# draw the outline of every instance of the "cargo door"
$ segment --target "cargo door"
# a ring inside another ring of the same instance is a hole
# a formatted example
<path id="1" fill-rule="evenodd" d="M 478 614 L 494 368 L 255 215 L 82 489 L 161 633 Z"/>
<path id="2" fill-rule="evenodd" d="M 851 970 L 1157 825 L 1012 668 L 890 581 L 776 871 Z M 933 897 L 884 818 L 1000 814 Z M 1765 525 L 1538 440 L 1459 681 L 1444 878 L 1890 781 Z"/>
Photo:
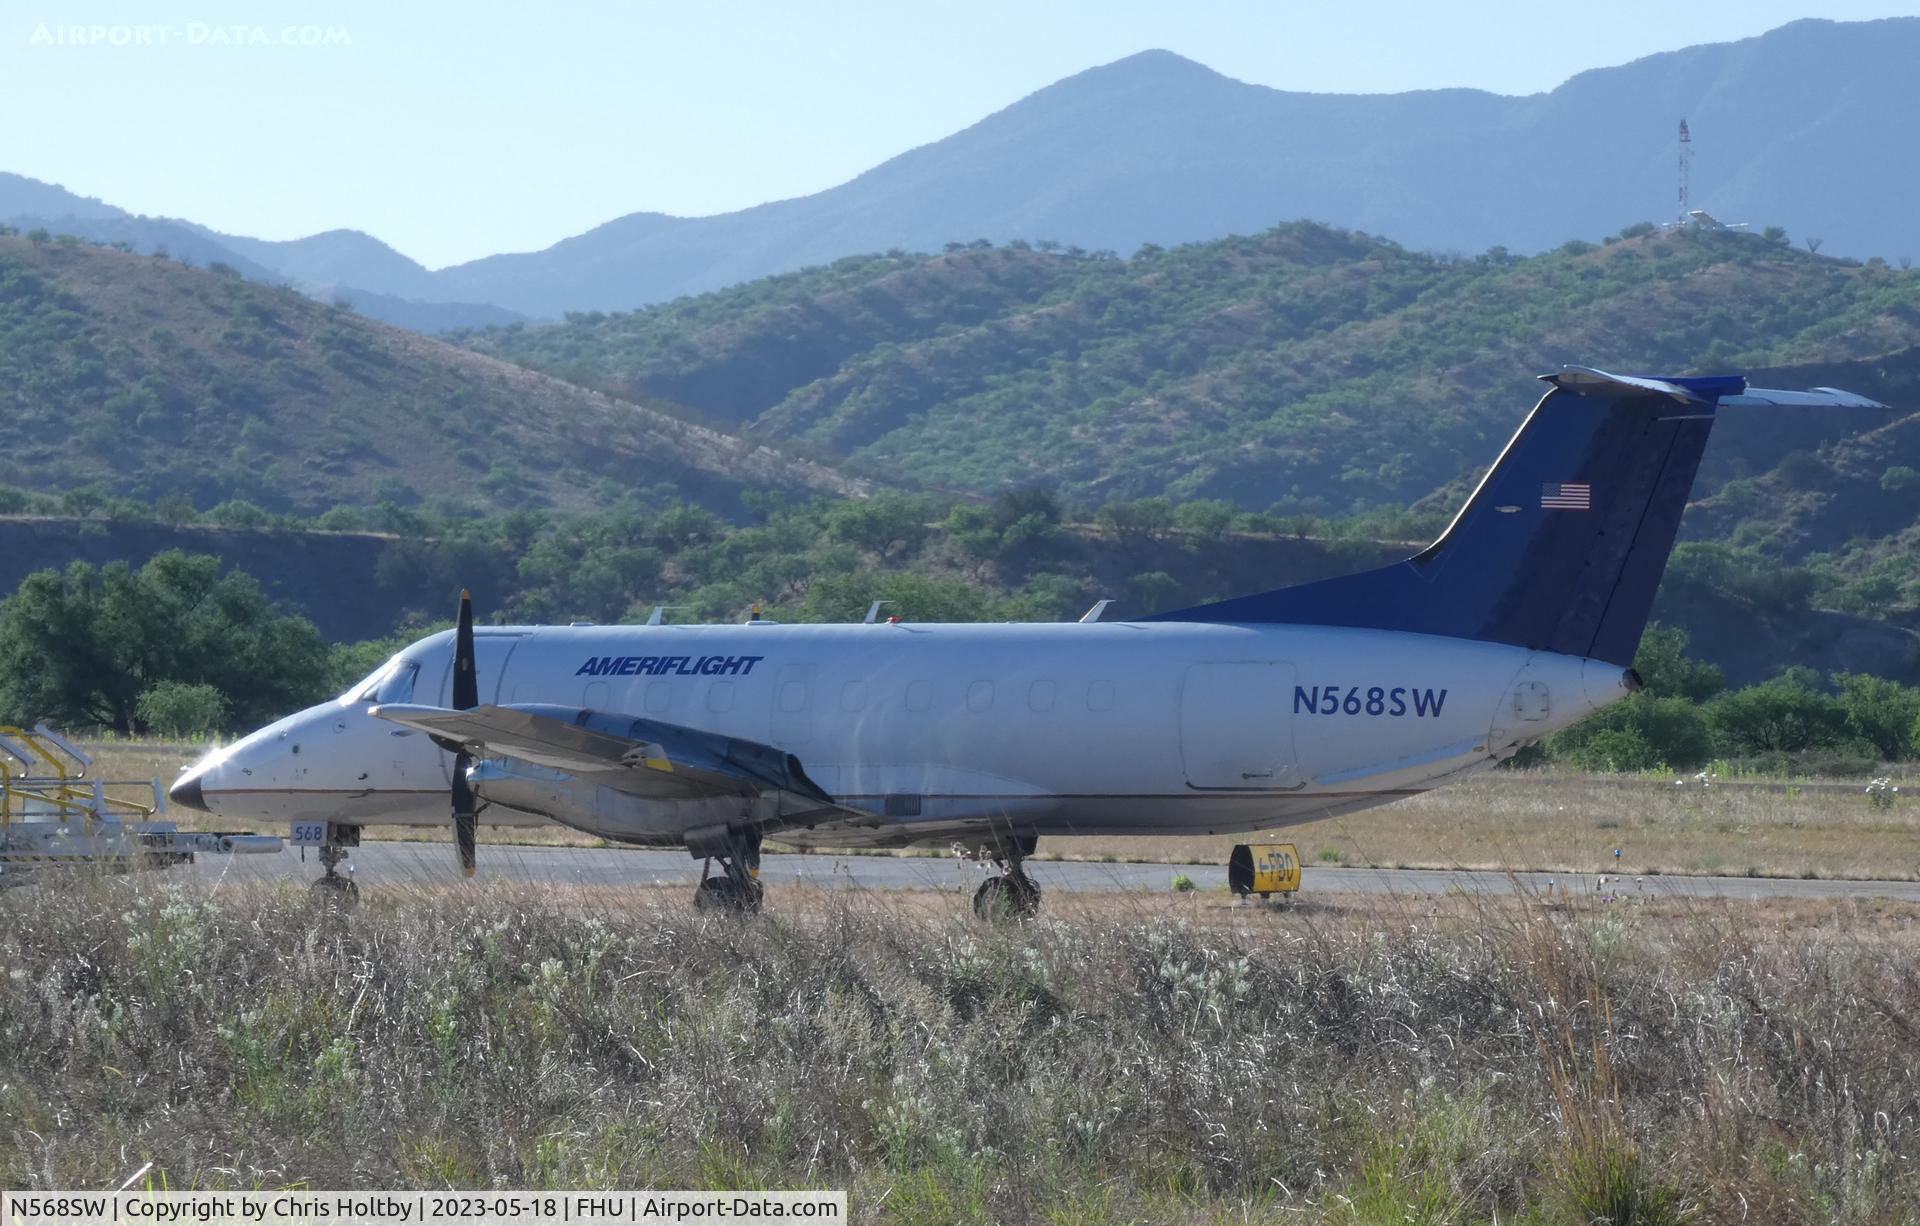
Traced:
<path id="1" fill-rule="evenodd" d="M 1192 664 L 1185 673 L 1180 702 L 1181 752 L 1188 785 L 1199 790 L 1265 790 L 1297 788 L 1303 784 L 1294 744 L 1290 698 L 1295 681 L 1291 663 L 1270 661 L 1226 661 Z"/>

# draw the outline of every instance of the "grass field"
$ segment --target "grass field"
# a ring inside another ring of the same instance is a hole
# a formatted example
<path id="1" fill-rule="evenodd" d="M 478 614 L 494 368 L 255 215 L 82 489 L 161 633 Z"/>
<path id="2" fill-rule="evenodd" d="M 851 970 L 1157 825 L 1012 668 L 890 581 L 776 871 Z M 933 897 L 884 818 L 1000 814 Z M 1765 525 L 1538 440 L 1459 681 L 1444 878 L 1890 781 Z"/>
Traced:
<path id="1" fill-rule="evenodd" d="M 1857 782 L 1826 782 L 1768 789 L 1747 784 L 1702 786 L 1628 777 L 1533 771 L 1496 772 L 1368 811 L 1284 828 L 1271 836 L 1298 844 L 1307 862 L 1362 866 L 1509 869 L 1901 879 L 1920 879 L 1920 786 L 1889 809 L 1871 805 Z M 1224 863 L 1232 844 L 1265 836 L 1046 838 L 1039 855 L 1054 858 Z M 200 748 L 131 743 L 95 747 L 98 771 L 105 776 L 171 780 Z M 590 836 L 558 828 L 483 833 L 483 838 L 537 844 L 602 845 Z M 416 829 L 370 830 L 369 837 L 448 838 L 444 832 Z M 202 815 L 177 810 L 168 816 L 190 829 Z"/>
<path id="2" fill-rule="evenodd" d="M 1535 771 L 1496 772 L 1360 813 L 1287 827 L 1273 836 L 1298 845 L 1305 861 L 1363 866 L 1549 870 L 1583 872 L 1671 873 L 1897 879 L 1920 878 L 1920 791 L 1910 789 L 1890 808 L 1874 807 L 1856 782 L 1777 790 Z M 1233 843 L 1255 840 L 1240 835 L 1209 838 L 1043 839 L 1042 850 L 1070 858 L 1145 859 L 1223 863 Z"/>
<path id="3" fill-rule="evenodd" d="M 1035 924 L 993 929 L 951 916 L 948 898 L 782 889 L 777 916 L 734 921 L 689 913 L 679 891 L 386 895 L 343 917 L 317 909 L 303 888 L 196 893 L 145 877 L 0 893 L 0 1176 L 8 1187 L 114 1187 L 149 1163 L 154 1187 L 847 1187 L 858 1222 L 1613 1223 L 1913 1223 L 1920 1207 L 1920 910 L 1891 904 L 1637 904 L 1549 909 L 1525 901 L 1324 899 L 1289 911 L 1231 908 L 1203 898 L 1075 897 Z"/>

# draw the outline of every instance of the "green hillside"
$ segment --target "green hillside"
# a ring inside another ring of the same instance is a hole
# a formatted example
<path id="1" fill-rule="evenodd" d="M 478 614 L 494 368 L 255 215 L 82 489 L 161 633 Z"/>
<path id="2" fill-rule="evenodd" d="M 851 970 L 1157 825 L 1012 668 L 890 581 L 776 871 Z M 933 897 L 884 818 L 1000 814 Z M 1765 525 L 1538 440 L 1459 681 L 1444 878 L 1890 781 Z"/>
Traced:
<path id="1" fill-rule="evenodd" d="M 737 514 L 744 487 L 845 492 L 851 483 L 827 469 L 607 396 L 310 300 L 294 291 L 252 283 L 217 265 L 204 269 L 68 240 L 0 233 L 0 399 L 9 443 L 0 453 L 0 485 L 56 494 L 80 490 L 158 502 L 186 498 L 202 509 L 231 500 L 310 514 L 337 505 L 444 503 L 489 508 L 532 506 L 585 509 L 629 489 L 691 499 Z"/>
<path id="2" fill-rule="evenodd" d="M 878 476 L 977 491 L 1042 482 L 1079 501 L 1158 494 L 1226 499 L 1246 508 L 1343 512 L 1357 506 L 1409 504 L 1484 464 L 1527 407 L 1531 375 L 1566 362 L 1672 372 L 1860 359 L 1920 344 L 1920 273 L 1817 256 L 1774 234 L 1639 229 L 1604 245 L 1577 243 L 1525 260 L 1497 250 L 1470 259 L 1418 253 L 1364 235 L 1298 222 L 1258 235 L 1118 257 L 978 243 L 933 257 L 899 253 L 858 258 L 630 313 L 576 315 L 560 325 L 489 330 L 460 338 L 479 351 L 635 395 L 662 397 L 765 437 L 802 440 Z"/>

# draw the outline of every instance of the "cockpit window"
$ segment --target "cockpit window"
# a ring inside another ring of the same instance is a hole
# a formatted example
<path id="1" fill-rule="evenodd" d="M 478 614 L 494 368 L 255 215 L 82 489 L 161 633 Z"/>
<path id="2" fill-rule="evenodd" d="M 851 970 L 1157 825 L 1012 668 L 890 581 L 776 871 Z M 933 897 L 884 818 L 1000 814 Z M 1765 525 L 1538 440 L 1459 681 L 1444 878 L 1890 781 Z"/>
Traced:
<path id="1" fill-rule="evenodd" d="M 396 656 L 346 692 L 341 699 L 342 704 L 369 703 L 405 703 L 411 700 L 419 669 L 418 662 Z"/>
<path id="2" fill-rule="evenodd" d="M 380 704 L 407 703 L 412 700 L 416 681 L 420 667 L 416 661 L 401 660 L 382 678 L 375 692 L 373 701 Z"/>

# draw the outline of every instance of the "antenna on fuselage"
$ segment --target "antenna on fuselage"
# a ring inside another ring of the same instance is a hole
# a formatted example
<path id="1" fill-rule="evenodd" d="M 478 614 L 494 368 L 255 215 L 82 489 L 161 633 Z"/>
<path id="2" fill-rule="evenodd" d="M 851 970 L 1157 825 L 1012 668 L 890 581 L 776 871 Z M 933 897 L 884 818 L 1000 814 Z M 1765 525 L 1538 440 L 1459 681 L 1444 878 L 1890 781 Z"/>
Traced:
<path id="1" fill-rule="evenodd" d="M 1105 611 L 1114 601 L 1109 598 L 1098 600 L 1078 621 L 1082 623 L 1092 623 L 1100 621 Z"/>
<path id="2" fill-rule="evenodd" d="M 873 624 L 877 622 L 880 609 L 884 606 L 897 603 L 890 600 L 875 600 L 871 604 L 863 620 L 863 624 Z"/>
<path id="3" fill-rule="evenodd" d="M 666 611 L 672 609 L 681 609 L 687 607 L 662 604 L 653 606 L 647 619 L 644 624 L 648 626 L 658 626 L 663 624 L 663 616 Z"/>

